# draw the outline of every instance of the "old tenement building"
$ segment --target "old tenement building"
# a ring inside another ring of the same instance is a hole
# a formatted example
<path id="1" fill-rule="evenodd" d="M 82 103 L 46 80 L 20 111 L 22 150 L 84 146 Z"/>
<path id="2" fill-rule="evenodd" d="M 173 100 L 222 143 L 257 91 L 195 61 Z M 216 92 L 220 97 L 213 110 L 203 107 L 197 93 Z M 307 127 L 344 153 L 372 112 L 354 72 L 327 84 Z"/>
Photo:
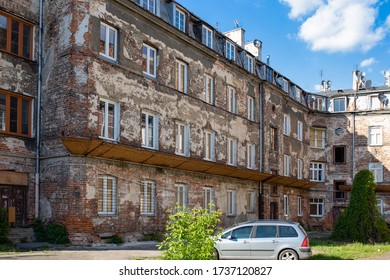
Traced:
<path id="1" fill-rule="evenodd" d="M 386 135 L 389 131 L 388 102 L 390 87 L 370 88 L 360 80 L 357 89 L 309 93 L 262 61 L 260 40 L 246 41 L 242 27 L 223 34 L 175 1 L 153 0 L 132 1 L 128 0 L 44 0 L 0 0 L 0 182 L 1 206 L 7 209 L 10 221 L 16 227 L 29 226 L 35 218 L 66 225 L 72 242 L 78 244 L 101 242 L 102 238 L 119 235 L 131 238 L 164 230 L 168 211 L 176 206 L 218 208 L 223 212 L 222 225 L 228 226 L 238 222 L 257 219 L 284 219 L 300 222 L 308 228 L 331 229 L 335 218 L 347 204 L 353 175 L 360 169 L 370 168 L 376 176 L 378 204 L 389 221 L 389 144 Z"/>

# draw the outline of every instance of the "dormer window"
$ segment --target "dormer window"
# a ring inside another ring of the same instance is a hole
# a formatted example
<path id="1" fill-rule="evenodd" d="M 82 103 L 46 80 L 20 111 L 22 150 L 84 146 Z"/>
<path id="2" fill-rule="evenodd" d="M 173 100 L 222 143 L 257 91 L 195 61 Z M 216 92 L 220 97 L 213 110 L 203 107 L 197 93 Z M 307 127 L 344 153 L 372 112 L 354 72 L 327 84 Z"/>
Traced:
<path id="1" fill-rule="evenodd" d="M 213 47 L 213 31 L 209 28 L 205 26 L 202 26 L 202 43 L 208 47 L 211 48 Z"/>
<path id="2" fill-rule="evenodd" d="M 185 13 L 181 10 L 177 8 L 176 9 L 175 11 L 174 26 L 183 32 L 185 32 Z"/>
<path id="3" fill-rule="evenodd" d="M 150 11 L 151 13 L 156 14 L 156 8 L 155 1 L 157 0 L 142 0 L 142 7 Z"/>
<path id="4" fill-rule="evenodd" d="M 226 58 L 230 60 L 235 60 L 235 48 L 234 44 L 228 41 L 226 41 Z"/>
<path id="5" fill-rule="evenodd" d="M 333 111 L 336 112 L 344 112 L 346 109 L 345 99 L 344 97 L 342 98 L 335 98 L 333 101 Z"/>

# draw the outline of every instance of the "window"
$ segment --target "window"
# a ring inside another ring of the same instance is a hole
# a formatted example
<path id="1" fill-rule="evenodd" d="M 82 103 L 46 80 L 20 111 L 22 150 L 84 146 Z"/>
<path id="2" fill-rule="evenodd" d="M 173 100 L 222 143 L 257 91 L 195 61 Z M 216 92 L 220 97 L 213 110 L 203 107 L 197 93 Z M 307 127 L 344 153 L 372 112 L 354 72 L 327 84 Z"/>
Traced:
<path id="1" fill-rule="evenodd" d="M 148 10 L 152 13 L 154 14 L 156 13 L 156 9 L 155 0 L 142 0 L 142 7 Z"/>
<path id="2" fill-rule="evenodd" d="M 17 135 L 23 136 L 30 137 L 32 133 L 32 99 L 30 98 L 20 96 L 9 93 L 8 92 L 0 91 L 0 132 Z"/>
<path id="3" fill-rule="evenodd" d="M 117 60 L 117 30 L 114 28 L 104 23 L 100 23 L 100 55 L 115 61 Z"/>
<path id="4" fill-rule="evenodd" d="M 377 199 L 377 205 L 380 213 L 383 214 L 384 214 L 384 210 L 383 201 L 382 199 Z"/>
<path id="5" fill-rule="evenodd" d="M 298 211 L 297 215 L 301 217 L 302 215 L 303 217 L 302 204 L 302 197 L 298 197 L 298 203 L 297 201 L 298 207 L 297 211 Z"/>
<path id="6" fill-rule="evenodd" d="M 210 213 L 215 209 L 215 200 L 214 202 L 215 196 L 215 192 L 214 188 L 210 187 L 205 187 L 203 190 L 203 207 L 204 209 L 208 209 Z"/>
<path id="7" fill-rule="evenodd" d="M 369 109 L 373 110 L 378 109 L 382 108 L 381 107 L 381 102 L 378 97 L 378 95 L 373 95 L 375 96 L 370 96 L 369 99 Z"/>
<path id="8" fill-rule="evenodd" d="M 235 48 L 234 44 L 229 42 L 230 41 L 226 41 L 226 58 L 230 60 L 235 60 Z"/>
<path id="9" fill-rule="evenodd" d="M 369 164 L 369 170 L 373 173 L 375 182 L 380 183 L 378 182 L 383 182 L 383 167 L 382 163 L 378 162 L 372 162 L 370 163 Z"/>
<path id="10" fill-rule="evenodd" d="M 250 238 L 252 230 L 253 230 L 253 226 L 243 226 L 228 232 L 221 236 L 222 239 L 225 239 L 229 237 L 229 236 L 233 239 L 245 239 Z"/>
<path id="11" fill-rule="evenodd" d="M 205 131 L 204 135 L 205 139 L 205 158 L 203 159 L 213 161 L 215 160 L 215 133 L 211 131 Z"/>
<path id="12" fill-rule="evenodd" d="M 143 112 L 142 115 L 141 125 L 142 125 L 141 129 L 142 135 L 142 146 L 146 148 L 157 149 L 158 149 L 158 116 L 151 113 L 145 112 Z"/>
<path id="13" fill-rule="evenodd" d="M 181 209 L 184 210 L 188 208 L 188 186 L 185 184 L 175 184 L 176 190 L 175 197 L 176 195 L 176 206 Z"/>
<path id="14" fill-rule="evenodd" d="M 205 92 L 204 91 L 205 97 L 205 102 L 209 103 L 210 104 L 214 104 L 214 80 L 212 76 L 206 75 L 204 80 L 204 84 Z"/>
<path id="15" fill-rule="evenodd" d="M 310 165 L 310 180 L 312 181 L 319 182 L 323 182 L 325 178 L 325 166 L 323 163 L 319 163 L 311 162 Z"/>
<path id="16" fill-rule="evenodd" d="M 119 105 L 120 104 L 105 100 L 100 100 L 99 119 L 100 137 L 111 140 L 118 141 L 119 139 Z"/>
<path id="17" fill-rule="evenodd" d="M 345 102 L 345 98 L 335 98 L 333 101 L 334 109 L 333 107 L 335 113 L 336 112 L 344 112 L 346 109 L 345 104 L 346 106 Z"/>
<path id="18" fill-rule="evenodd" d="M 213 48 L 213 31 L 209 28 L 203 25 L 202 28 L 202 43 L 210 48 Z"/>
<path id="19" fill-rule="evenodd" d="M 248 72 L 253 73 L 253 58 L 250 56 L 246 55 L 245 60 L 245 68 Z"/>
<path id="20" fill-rule="evenodd" d="M 237 154 L 237 141 L 236 139 L 228 138 L 227 156 L 228 160 L 228 164 L 231 165 L 236 165 L 237 163 L 237 158 L 236 160 Z"/>
<path id="21" fill-rule="evenodd" d="M 234 88 L 229 86 L 228 87 L 228 95 L 227 97 L 228 101 L 227 103 L 228 107 L 228 111 L 234 114 L 238 113 L 237 112 L 237 103 L 236 92 Z"/>
<path id="22" fill-rule="evenodd" d="M 187 84 L 188 70 L 188 66 L 186 63 L 179 61 L 177 61 L 176 64 L 176 89 L 184 93 L 187 93 Z"/>
<path id="23" fill-rule="evenodd" d="M 271 127 L 270 130 L 270 149 L 273 151 L 277 151 L 278 147 L 278 139 L 277 128 Z"/>
<path id="24" fill-rule="evenodd" d="M 298 234 L 295 229 L 291 226 L 279 226 L 279 237 L 282 238 L 287 238 L 298 237 Z"/>
<path id="25" fill-rule="evenodd" d="M 299 179 L 303 179 L 303 161 L 302 159 L 298 159 L 297 164 L 297 178 Z"/>
<path id="26" fill-rule="evenodd" d="M 247 98 L 247 118 L 251 121 L 255 121 L 255 99 L 251 96 L 248 95 Z"/>
<path id="27" fill-rule="evenodd" d="M 145 44 L 144 44 L 142 48 L 142 59 L 143 73 L 148 75 L 152 77 L 156 77 L 156 49 Z"/>
<path id="28" fill-rule="evenodd" d="M 291 131 L 291 127 L 290 116 L 286 114 L 284 114 L 284 120 L 283 131 L 284 135 L 285 135 L 289 136 Z"/>
<path id="29" fill-rule="evenodd" d="M 298 121 L 297 124 L 297 139 L 300 141 L 304 140 L 303 139 L 303 123 L 300 121 Z"/>
<path id="30" fill-rule="evenodd" d="M 314 110 L 321 111 L 325 111 L 325 99 L 324 97 L 314 96 L 316 95 L 312 95 L 310 96 L 311 100 L 309 103 L 309 106 Z"/>
<path id="31" fill-rule="evenodd" d="M 310 201 L 310 216 L 315 217 L 320 217 L 324 216 L 324 199 L 322 198 L 311 198 Z"/>
<path id="32" fill-rule="evenodd" d="M 183 123 L 177 122 L 176 125 L 176 154 L 185 156 L 189 156 L 189 145 L 190 129 L 189 125 L 187 125 Z"/>
<path id="33" fill-rule="evenodd" d="M 291 156 L 287 155 L 284 155 L 284 176 L 290 176 L 290 168 Z"/>
<path id="34" fill-rule="evenodd" d="M 141 181 L 140 200 L 140 213 L 141 215 L 154 216 L 155 214 L 155 195 L 156 197 L 155 190 L 155 182 L 151 181 L 143 181 L 142 183 Z"/>
<path id="35" fill-rule="evenodd" d="M 333 150 L 334 158 L 334 164 L 344 164 L 346 163 L 345 146 L 334 146 Z"/>
<path id="36" fill-rule="evenodd" d="M 255 193 L 254 191 L 251 191 L 247 192 L 247 212 L 249 212 L 254 213 L 255 211 Z"/>
<path id="37" fill-rule="evenodd" d="M 247 144 L 247 168 L 252 169 L 256 169 L 255 159 L 256 147 L 254 144 Z"/>
<path id="38" fill-rule="evenodd" d="M 340 190 L 340 186 L 342 186 L 346 185 L 346 181 L 334 181 L 334 198 L 337 200 L 342 200 L 346 199 L 346 195 L 345 192 Z"/>
<path id="39" fill-rule="evenodd" d="M 2 50 L 28 59 L 32 59 L 33 53 L 33 26 L 30 24 L 23 21 L 7 15 L 0 13 L 0 50 Z"/>
<path id="40" fill-rule="evenodd" d="M 117 196 L 116 178 L 107 176 L 100 176 L 102 177 L 98 177 L 98 214 L 103 215 L 111 215 L 116 214 Z"/>
<path id="41" fill-rule="evenodd" d="M 232 190 L 228 190 L 227 193 L 227 215 L 230 216 L 235 216 L 236 214 L 236 191 Z"/>
<path id="42" fill-rule="evenodd" d="M 277 236 L 277 226 L 273 225 L 258 225 L 256 228 L 255 238 L 276 238 Z"/>
<path id="43" fill-rule="evenodd" d="M 378 145 L 382 145 L 382 127 L 369 127 L 369 145 L 374 146 Z"/>
<path id="44" fill-rule="evenodd" d="M 284 216 L 289 216 L 289 197 L 286 195 L 284 195 Z"/>
<path id="45" fill-rule="evenodd" d="M 175 10 L 175 15 L 174 26 L 183 32 L 185 32 L 185 20 L 186 22 L 185 14 L 184 12 L 178 9 Z"/>
<path id="46" fill-rule="evenodd" d="M 313 148 L 324 149 L 325 147 L 325 131 L 327 131 L 323 128 L 310 128 L 310 147 Z"/>

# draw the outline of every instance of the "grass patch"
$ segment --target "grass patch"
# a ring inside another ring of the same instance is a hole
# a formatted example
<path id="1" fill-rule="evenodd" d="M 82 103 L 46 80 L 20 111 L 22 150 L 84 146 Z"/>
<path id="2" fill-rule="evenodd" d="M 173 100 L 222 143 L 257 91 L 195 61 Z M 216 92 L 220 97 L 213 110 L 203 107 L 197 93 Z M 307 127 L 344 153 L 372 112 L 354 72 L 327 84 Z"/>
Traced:
<path id="1" fill-rule="evenodd" d="M 359 243 L 351 243 L 334 241 L 327 239 L 316 239 L 312 238 L 310 241 L 310 245 L 312 249 L 313 253 L 311 260 L 353 260 L 358 259 L 373 258 L 378 257 L 378 260 L 382 254 L 390 252 L 390 244 L 386 243 L 372 245 Z"/>

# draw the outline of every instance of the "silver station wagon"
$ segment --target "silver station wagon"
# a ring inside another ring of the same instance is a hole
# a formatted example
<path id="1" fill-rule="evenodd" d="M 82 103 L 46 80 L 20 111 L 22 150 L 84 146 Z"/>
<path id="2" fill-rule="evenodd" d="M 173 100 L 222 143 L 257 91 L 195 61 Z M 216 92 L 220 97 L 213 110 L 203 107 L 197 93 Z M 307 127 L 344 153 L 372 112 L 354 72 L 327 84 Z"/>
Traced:
<path id="1" fill-rule="evenodd" d="M 308 237 L 304 229 L 297 223 L 274 220 L 269 221 L 265 220 L 259 220 L 243 223 L 225 230 L 215 243 L 215 253 L 218 259 L 267 259 L 290 260 L 307 259 L 312 255 Z"/>

